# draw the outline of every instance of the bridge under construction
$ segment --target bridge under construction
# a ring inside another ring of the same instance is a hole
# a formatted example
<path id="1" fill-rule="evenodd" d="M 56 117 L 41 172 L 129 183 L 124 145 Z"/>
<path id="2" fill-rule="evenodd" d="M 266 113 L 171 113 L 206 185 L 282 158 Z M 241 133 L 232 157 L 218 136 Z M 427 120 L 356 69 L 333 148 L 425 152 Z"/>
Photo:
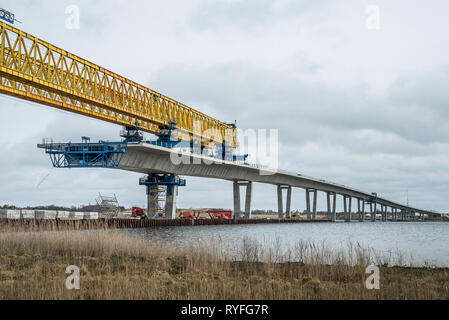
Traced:
<path id="1" fill-rule="evenodd" d="M 113 142 L 91 142 L 88 137 L 83 137 L 81 143 L 55 143 L 49 139 L 38 145 L 50 156 L 53 166 L 59 168 L 107 168 L 124 170 L 146 174 L 138 183 L 147 189 L 149 218 L 175 219 L 176 215 L 176 199 L 179 187 L 185 186 L 187 181 L 180 176 L 190 176 L 228 180 L 233 182 L 234 200 L 234 216 L 238 219 L 251 219 L 252 183 L 270 184 L 277 187 L 275 194 L 278 200 L 279 219 L 290 217 L 292 192 L 295 187 L 306 191 L 306 208 L 309 220 L 317 219 L 317 192 L 325 192 L 327 199 L 328 220 L 336 221 L 336 211 L 337 195 L 342 197 L 346 221 L 351 221 L 354 200 L 357 201 L 358 220 L 364 221 L 368 210 L 372 221 L 376 221 L 377 215 L 380 211 L 382 221 L 393 220 L 415 220 L 424 216 L 435 217 L 438 213 L 401 204 L 380 197 L 375 193 L 369 193 L 334 183 L 305 176 L 300 174 L 253 165 L 247 162 L 248 155 L 237 155 L 238 140 L 236 124 L 220 121 L 68 52 L 0 21 L 0 93 L 62 110 L 113 123 L 125 127 L 120 133 L 121 141 Z M 191 161 L 174 164 L 172 155 L 179 152 Z M 144 139 L 143 131 L 157 136 L 157 140 L 149 141 Z M 242 187 L 246 190 L 243 206 L 239 195 Z"/>

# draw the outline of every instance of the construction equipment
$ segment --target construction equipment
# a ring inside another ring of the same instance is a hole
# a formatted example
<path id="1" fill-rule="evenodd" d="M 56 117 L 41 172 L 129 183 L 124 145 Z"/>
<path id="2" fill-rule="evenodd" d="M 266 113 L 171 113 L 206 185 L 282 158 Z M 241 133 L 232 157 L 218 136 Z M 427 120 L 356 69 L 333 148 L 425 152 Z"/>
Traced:
<path id="1" fill-rule="evenodd" d="M 178 216 L 178 219 L 191 220 L 197 220 L 198 218 L 193 211 L 181 211 Z"/>
<path id="2" fill-rule="evenodd" d="M 81 143 L 55 143 L 47 139 L 40 145 L 50 157 L 54 168 L 118 168 L 123 155 L 127 150 L 128 144 L 152 144 L 166 148 L 187 148 L 190 153 L 211 156 L 223 161 L 238 162 L 246 161 L 248 155 L 237 155 L 237 131 L 236 124 L 230 124 L 217 120 L 176 101 L 46 42 L 28 34 L 4 22 L 0 22 L 0 93 L 74 113 L 124 126 L 120 136 L 124 139 L 120 142 L 104 142 L 92 143 L 89 138 L 83 137 Z M 172 218 L 175 214 L 173 196 L 179 186 L 185 186 L 185 180 L 173 175 L 163 175 L 151 174 L 138 182 L 147 187 L 149 218 Z M 144 141 L 142 131 L 154 134 L 159 138 L 155 141 Z"/>
<path id="3" fill-rule="evenodd" d="M 233 212 L 229 210 L 215 209 L 213 209 L 211 210 L 204 211 L 209 215 L 210 219 L 232 219 L 233 215 Z"/>
<path id="4" fill-rule="evenodd" d="M 109 217 L 117 217 L 120 213 L 121 211 L 119 203 L 115 193 L 114 196 L 105 196 L 100 193 L 99 194 L 98 198 L 95 199 L 98 207 L 98 211 L 102 216 Z"/>
<path id="5" fill-rule="evenodd" d="M 136 218 L 147 219 L 148 217 L 147 210 L 137 207 L 133 207 L 132 210 L 132 217 Z"/>
<path id="6" fill-rule="evenodd" d="M 181 210 L 178 215 L 178 219 L 194 220 L 203 219 L 208 219 L 203 216 L 206 215 L 210 219 L 232 219 L 233 215 L 233 212 L 229 210 L 217 209 L 197 209 L 195 210 Z"/>
<path id="7" fill-rule="evenodd" d="M 0 8 L 0 19 L 1 19 L 9 23 L 14 24 L 15 21 L 17 21 L 14 14 L 4 9 Z"/>
<path id="8" fill-rule="evenodd" d="M 235 125 L 222 122 L 206 115 L 170 98 L 127 79 L 55 46 L 28 34 L 3 22 L 0 22 L 0 93 L 35 102 L 67 111 L 129 127 L 137 127 L 143 131 L 166 136 L 168 130 L 176 130 L 176 141 L 197 141 L 201 146 L 201 150 L 211 145 L 232 148 L 237 148 L 237 131 Z"/>

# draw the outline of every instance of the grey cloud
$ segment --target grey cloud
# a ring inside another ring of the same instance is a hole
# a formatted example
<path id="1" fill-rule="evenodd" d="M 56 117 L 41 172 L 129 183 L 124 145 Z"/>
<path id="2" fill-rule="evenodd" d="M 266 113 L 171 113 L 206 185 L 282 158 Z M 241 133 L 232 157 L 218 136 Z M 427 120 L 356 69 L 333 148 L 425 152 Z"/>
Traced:
<path id="1" fill-rule="evenodd" d="M 321 136 L 319 130 L 328 130 L 350 131 L 361 130 L 382 131 L 384 136 L 397 137 L 404 140 L 424 144 L 435 142 L 446 143 L 449 136 L 449 122 L 440 115 L 442 106 L 447 98 L 443 90 L 428 92 L 418 84 L 408 89 L 393 86 L 387 98 L 370 95 L 363 86 L 347 89 L 336 89 L 321 81 L 309 81 L 301 77 L 293 76 L 289 73 L 257 67 L 249 62 L 238 61 L 211 67 L 193 66 L 175 66 L 162 69 L 153 81 L 153 85 L 163 88 L 170 87 L 171 92 L 190 105 L 200 105 L 207 112 L 227 121 L 232 121 L 229 115 L 238 114 L 239 125 L 244 128 L 283 128 L 281 133 L 283 141 L 293 138 L 295 142 Z M 444 78 L 436 77 L 440 81 L 432 81 L 433 86 L 443 88 L 446 84 Z M 442 103 L 432 103 L 428 102 L 429 97 Z"/>
<path id="2" fill-rule="evenodd" d="M 304 0 L 288 1 L 256 0 L 249 0 L 227 1 L 219 0 L 217 1 L 205 1 L 197 10 L 193 15 L 190 22 L 193 27 L 200 30 L 219 29 L 231 29 L 236 28 L 245 30 L 245 32 L 262 32 L 263 25 L 277 19 L 280 20 L 292 18 L 296 19 L 300 16 L 312 11 L 322 8 L 323 0 L 309 1 Z"/>

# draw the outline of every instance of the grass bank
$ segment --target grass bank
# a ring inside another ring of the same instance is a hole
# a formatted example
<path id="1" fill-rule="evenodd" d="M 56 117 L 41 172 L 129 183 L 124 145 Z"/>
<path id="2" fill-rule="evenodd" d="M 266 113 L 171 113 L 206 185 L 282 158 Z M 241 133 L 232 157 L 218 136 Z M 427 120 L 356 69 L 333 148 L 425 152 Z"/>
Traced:
<path id="1" fill-rule="evenodd" d="M 401 255 L 389 256 L 378 255 L 374 251 L 351 244 L 340 250 L 329 250 L 326 246 L 303 242 L 298 243 L 287 253 L 281 251 L 277 242 L 267 246 L 247 239 L 243 241 L 240 248 L 234 248 L 233 254 L 218 242 L 214 244 L 202 243 L 175 248 L 156 242 L 148 242 L 122 231 L 99 230 L 95 231 L 74 231 L 27 233 L 0 233 L 0 299 L 130 299 L 134 300 L 151 299 L 310 299 L 449 299 L 449 270 L 421 267 L 393 266 L 403 264 Z M 365 269 L 371 262 L 380 266 L 380 290 L 367 290 L 365 286 Z M 68 265 L 77 265 L 80 270 L 80 290 L 67 290 L 65 284 L 67 276 L 65 272 Z"/>

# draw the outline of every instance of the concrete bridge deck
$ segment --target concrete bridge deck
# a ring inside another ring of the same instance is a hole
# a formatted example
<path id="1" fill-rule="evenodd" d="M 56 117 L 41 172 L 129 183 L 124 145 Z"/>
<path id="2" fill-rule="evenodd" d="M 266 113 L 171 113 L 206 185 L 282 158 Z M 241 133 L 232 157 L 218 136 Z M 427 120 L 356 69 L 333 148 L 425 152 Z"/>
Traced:
<path id="1" fill-rule="evenodd" d="M 387 207 L 391 208 L 390 214 L 397 219 L 398 214 L 407 215 L 413 218 L 417 213 L 421 216 L 438 217 L 438 213 L 408 206 L 379 197 L 376 202 L 372 204 L 373 194 L 331 182 L 281 170 L 271 171 L 265 168 L 247 164 L 240 164 L 192 154 L 184 154 L 182 163 L 179 159 L 179 154 L 170 149 L 146 143 L 135 145 L 129 145 L 127 152 L 123 157 L 118 168 L 125 170 L 146 174 L 161 173 L 197 177 L 220 179 L 234 182 L 234 208 L 237 213 L 241 212 L 249 215 L 251 199 L 251 186 L 253 182 L 269 184 L 278 186 L 278 202 L 279 212 L 289 216 L 292 188 L 304 188 L 307 193 L 307 211 L 316 216 L 316 195 L 317 191 L 327 193 L 328 211 L 335 221 L 335 203 L 337 194 L 343 196 L 345 210 L 350 218 L 352 198 L 358 199 L 358 212 L 362 221 L 362 215 L 365 211 L 365 205 L 370 203 L 370 209 L 375 222 L 377 210 L 375 206 L 381 206 L 382 221 L 387 221 Z M 244 213 L 240 209 L 239 186 L 247 186 L 247 195 Z M 287 208 L 284 207 L 282 190 L 287 190 Z M 313 209 L 311 208 L 309 194 L 313 194 Z"/>

